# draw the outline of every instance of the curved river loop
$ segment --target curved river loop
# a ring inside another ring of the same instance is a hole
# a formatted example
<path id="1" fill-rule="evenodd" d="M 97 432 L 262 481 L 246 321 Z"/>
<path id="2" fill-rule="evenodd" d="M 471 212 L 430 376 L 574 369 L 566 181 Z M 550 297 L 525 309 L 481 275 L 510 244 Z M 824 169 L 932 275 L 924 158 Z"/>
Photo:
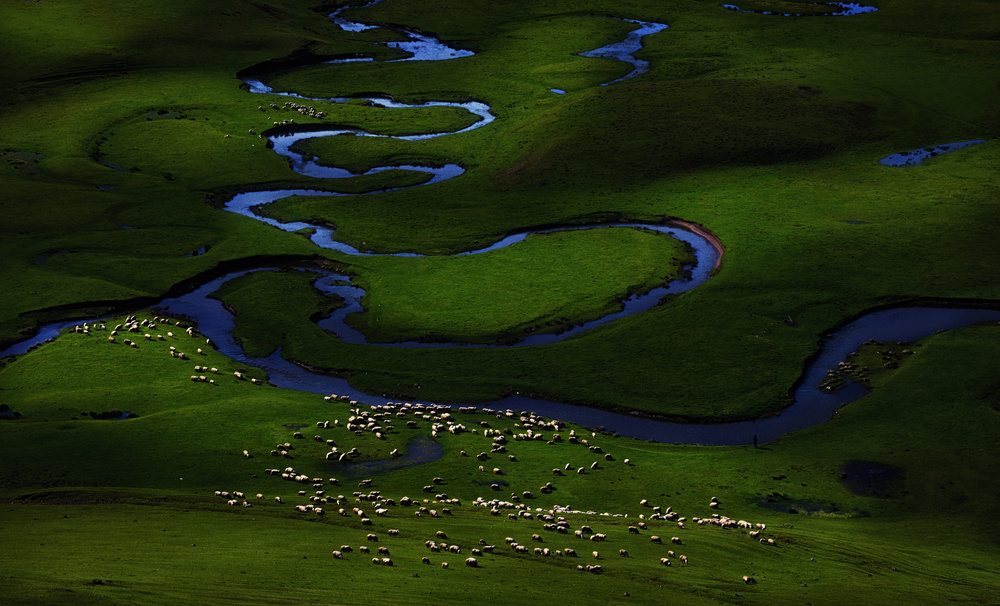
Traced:
<path id="1" fill-rule="evenodd" d="M 794 393 L 794 403 L 776 416 L 752 421 L 717 424 L 691 424 L 673 423 L 517 395 L 476 407 L 494 410 L 522 410 L 632 437 L 663 442 L 730 445 L 772 441 L 789 432 L 823 423 L 840 407 L 865 395 L 868 390 L 856 382 L 831 394 L 818 389 L 826 373 L 866 341 L 912 341 L 936 332 L 988 321 L 1000 321 L 1000 310 L 932 307 L 899 307 L 867 313 L 830 335 L 807 366 Z M 231 335 L 235 319 L 220 301 L 208 297 L 225 282 L 254 271 L 270 271 L 278 268 L 264 267 L 230 273 L 212 280 L 185 295 L 162 300 L 156 307 L 166 313 L 189 317 L 223 354 L 236 361 L 266 370 L 275 386 L 322 394 L 334 393 L 377 406 L 382 398 L 355 390 L 345 379 L 311 372 L 282 358 L 280 350 L 265 358 L 248 357 Z M 488 347 L 519 347 L 555 342 L 657 304 L 665 295 L 687 291 L 705 282 L 721 260 L 721 244 L 680 221 L 674 224 L 603 224 L 564 229 L 640 227 L 665 233 L 690 244 L 697 258 L 689 277 L 622 302 L 622 310 L 559 334 L 534 334 L 513 345 Z M 290 196 L 332 196 L 349 195 L 311 189 L 291 189 L 237 194 L 225 205 L 226 210 L 247 216 L 287 231 L 313 229 L 312 241 L 319 247 L 351 255 L 368 254 L 335 240 L 332 229 L 301 222 L 282 223 L 256 213 L 253 208 Z M 293 171 L 326 180 L 359 176 L 340 168 L 320 166 L 292 150 L 296 142 L 306 139 L 351 133 L 357 136 L 380 137 L 359 129 L 293 131 L 271 136 L 275 152 L 287 158 Z M 365 336 L 346 325 L 343 317 L 361 309 L 362 290 L 349 284 L 348 276 L 313 270 L 318 275 L 314 286 L 326 294 L 338 294 L 349 304 L 318 324 L 347 343 L 367 343 Z M 667 29 L 665 24 L 626 20 L 639 26 L 621 42 L 586 52 L 580 56 L 614 58 L 633 64 L 632 73 L 602 85 L 610 85 L 645 73 L 650 65 L 631 56 L 641 47 L 641 37 Z M 473 53 L 450 48 L 431 36 L 399 30 L 409 40 L 385 44 L 412 54 L 398 61 L 459 59 Z M 470 126 L 450 133 L 435 133 L 395 138 L 417 140 L 456 134 L 486 126 L 495 119 L 487 105 L 476 101 L 462 103 L 434 102 L 412 105 L 371 97 L 366 101 L 387 108 L 455 107 L 467 110 L 479 119 Z M 410 165 L 376 167 L 362 174 L 398 169 L 426 172 L 432 176 L 419 188 L 459 176 L 465 171 L 456 164 L 436 167 Z M 22 354 L 78 322 L 70 321 L 46 325 L 33 337 L 0 351 L 0 357 Z M 276 92 L 256 77 L 244 78 L 250 92 L 343 103 L 357 98 L 308 98 L 289 92 Z M 521 242 L 531 233 L 559 231 L 552 229 L 511 235 L 490 246 L 457 254 L 482 254 Z M 488 345 L 407 342 L 378 345 L 398 347 L 484 347 Z M 345 20 L 340 14 L 347 6 L 329 15 L 345 31 L 359 31 L 375 27 Z M 845 3 L 828 3 L 844 10 L 827 15 L 845 15 L 872 12 L 875 8 Z M 965 145 L 951 144 L 933 150 L 942 154 Z M 911 159 L 920 154 L 915 150 L 898 156 Z M 371 59 L 347 59 L 330 63 L 358 62 Z M 722 5 L 727 9 L 746 12 L 733 5 Z M 904 165 L 912 162 L 882 162 L 888 165 Z"/>

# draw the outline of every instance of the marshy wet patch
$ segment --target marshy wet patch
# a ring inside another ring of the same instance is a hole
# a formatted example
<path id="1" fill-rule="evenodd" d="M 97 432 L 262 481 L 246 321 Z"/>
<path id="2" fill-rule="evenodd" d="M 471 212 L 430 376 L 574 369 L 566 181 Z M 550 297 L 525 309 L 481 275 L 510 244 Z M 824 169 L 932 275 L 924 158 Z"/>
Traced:
<path id="1" fill-rule="evenodd" d="M 81 412 L 81 417 L 89 417 L 96 420 L 122 420 L 138 418 L 138 414 L 130 412 L 122 411 L 118 409 L 114 409 L 109 411 L 95 412 L 97 411 Z"/>
<path id="2" fill-rule="evenodd" d="M 0 420 L 9 420 L 18 419 L 21 417 L 21 413 L 13 410 L 6 404 L 0 404 Z"/>
<path id="3" fill-rule="evenodd" d="M 938 145 L 899 153 L 890 155 L 880 159 L 879 163 L 885 166 L 895 167 L 904 166 L 915 166 L 921 164 L 926 160 L 971 146 L 986 143 L 987 139 L 972 140 Z"/>
<path id="4" fill-rule="evenodd" d="M 755 504 L 761 508 L 783 513 L 794 514 L 851 517 L 866 517 L 871 516 L 869 512 L 857 509 L 844 509 L 835 502 L 797 499 L 776 491 L 756 499 Z"/>
<path id="5" fill-rule="evenodd" d="M 406 453 L 400 457 L 368 461 L 360 461 L 347 463 L 333 462 L 327 467 L 330 471 L 351 477 L 366 476 L 364 477 L 435 461 L 443 456 L 443 448 L 440 443 L 423 436 L 417 436 L 406 445 Z"/>
<path id="6" fill-rule="evenodd" d="M 43 153 L 21 152 L 7 150 L 0 154 L 2 160 L 22 174 L 36 175 L 41 173 L 37 163 L 44 157 Z"/>
<path id="7" fill-rule="evenodd" d="M 860 496 L 888 499 L 900 496 L 903 491 L 905 476 L 905 469 L 878 462 L 862 460 L 852 460 L 844 463 L 841 469 L 840 479 L 842 483 L 851 493 Z"/>

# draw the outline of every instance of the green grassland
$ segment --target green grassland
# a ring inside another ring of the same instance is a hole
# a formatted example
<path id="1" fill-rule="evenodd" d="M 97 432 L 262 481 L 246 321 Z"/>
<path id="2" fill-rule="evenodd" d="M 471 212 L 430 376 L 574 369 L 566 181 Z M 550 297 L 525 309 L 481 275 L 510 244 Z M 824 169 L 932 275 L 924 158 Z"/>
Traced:
<path id="1" fill-rule="evenodd" d="M 533 428 L 543 440 L 516 440 L 528 428 L 521 418 L 453 410 L 450 418 L 404 414 L 378 440 L 373 431 L 354 432 L 345 425 L 367 408 L 233 378 L 235 364 L 213 351 L 193 353 L 202 340 L 175 329 L 175 336 L 130 347 L 106 341 L 105 332 L 68 333 L 0 369 L 8 401 L 16 401 L 22 419 L 4 422 L 0 534 L 18 550 L 4 554 L 4 596 L 9 603 L 79 602 L 150 603 L 253 601 L 401 602 L 430 594 L 459 601 L 486 591 L 498 601 L 535 601 L 557 586 L 583 602 L 770 603 L 797 600 L 836 605 L 863 591 L 869 604 L 934 603 L 949 599 L 988 604 L 1000 586 L 990 564 L 996 557 L 998 535 L 991 517 L 996 486 L 994 436 L 1000 430 L 997 327 L 960 329 L 926 338 L 897 370 L 877 376 L 873 395 L 842 409 L 834 421 L 755 448 L 666 445 L 598 434 L 579 427 Z M 345 452 L 357 447 L 355 461 L 384 460 L 447 421 L 463 424 L 465 433 L 438 432 L 439 460 L 364 476 L 323 458 L 331 446 L 311 439 L 315 433 Z M 322 477 L 327 496 L 345 495 L 346 502 L 325 504 L 326 516 L 294 510 L 318 489 L 263 472 L 289 466 L 307 477 Z M 841 475 L 853 460 L 898 472 L 853 491 Z M 763 546 L 744 529 L 697 525 L 692 519 L 715 514 L 767 525 L 760 535 L 777 543 Z M 478 497 L 511 501 L 512 494 L 534 514 L 532 520 L 472 505 Z M 371 532 L 390 550 L 393 567 L 375 567 L 359 549 Z M 543 530 L 541 516 L 556 506 L 569 507 L 569 534 Z M 139 414 L 134 420 L 92 420 L 80 412 L 114 407 Z M 476 460 L 493 442 L 486 430 L 509 431 L 506 452 Z M 498 546 L 472 569 L 463 564 L 481 539 Z M 218 365 L 213 384 L 188 379 L 195 365 Z M 608 536 L 605 542 L 583 541 L 571 533 L 585 524 Z M 253 507 L 231 506 L 216 491 L 242 491 Z M 676 511 L 686 522 L 649 519 L 654 506 Z M 429 551 L 427 539 L 458 544 L 462 554 Z M 358 490 L 394 500 L 396 505 L 356 500 Z M 290 458 L 267 456 L 275 444 L 291 442 Z M 571 430 L 604 452 L 596 453 L 570 439 Z M 603 574 L 578 573 L 576 565 L 601 564 Z M 514 554 L 505 536 L 529 547 L 529 554 Z M 188 361 L 168 356 L 170 345 L 189 353 Z M 413 515 L 420 506 L 437 511 L 439 517 Z M 364 510 L 374 523 L 364 526 L 353 507 Z M 342 560 L 333 559 L 342 544 L 354 547 Z M 675 551 L 670 568 L 659 564 L 669 549 Z M 536 546 L 554 552 L 548 556 L 531 553 Z M 753 576 L 758 584 L 744 586 L 743 575 Z M 634 535 L 626 526 L 648 523 Z M 579 557 L 553 553 L 574 548 Z M 402 506 L 404 495 L 419 502 Z M 356 484 L 372 478 L 371 489 Z M 722 505 L 708 508 L 713 495 Z"/>
<path id="2" fill-rule="evenodd" d="M 271 353 L 343 376 L 362 391 L 394 400 L 487 401 L 512 393 L 693 421 L 752 419 L 779 411 L 823 335 L 869 308 L 929 299 L 996 305 L 998 292 L 1000 45 L 993 1 L 877 0 L 878 12 L 848 17 L 793 19 L 727 11 L 714 2 L 389 0 L 344 15 L 382 27 L 346 33 L 324 17 L 336 7 L 302 0 L 110 2 L 43 1 L 0 6 L 0 32 L 10 60 L 0 75 L 0 345 L 15 343 L 45 322 L 138 310 L 231 268 L 315 263 L 344 273 L 366 290 L 365 312 L 349 319 L 369 340 L 508 341 L 529 331 L 553 331 L 608 313 L 622 297 L 674 279 L 688 252 L 667 238 L 631 228 L 558 232 L 483 255 L 452 256 L 524 231 L 610 222 L 691 221 L 711 231 L 726 248 L 721 267 L 707 283 L 652 308 L 555 344 L 520 348 L 404 349 L 342 343 L 314 323 L 344 303 L 321 294 L 301 271 L 256 272 L 229 283 L 215 295 L 237 313 L 234 335 L 251 356 Z M 995 522 L 1000 392 L 997 326 L 970 327 L 928 337 L 869 378 L 872 394 L 839 410 L 829 423 L 795 432 L 760 448 L 656 444 L 565 425 L 537 440 L 514 440 L 530 420 L 479 413 L 401 417 L 380 437 L 344 426 L 381 399 L 354 404 L 269 386 L 264 372 L 232 361 L 175 325 L 129 348 L 100 330 L 67 334 L 0 365 L 0 402 L 22 416 L 0 422 L 0 600 L 6 604 L 295 602 L 354 603 L 474 602 L 826 604 L 996 603 L 1000 541 Z M 354 128 L 378 135 L 455 132 L 475 119 L 457 108 L 384 109 L 362 100 L 372 95 L 405 102 L 482 100 L 497 119 L 486 127 L 420 141 L 350 136 L 306 139 L 296 149 L 323 164 L 360 172 L 379 166 L 460 164 L 464 175 L 425 187 L 426 175 L 391 171 L 338 181 L 299 176 L 261 138 L 288 118 L 307 128 Z M 262 209 L 268 216 L 334 226 L 337 239 L 364 251 L 420 253 L 424 257 L 352 256 L 318 248 L 306 238 L 221 209 L 234 192 L 302 188 L 358 195 L 287 198 Z M 620 39 L 632 28 L 620 18 L 668 23 L 670 29 L 642 40 L 648 74 L 602 87 L 630 70 L 625 63 L 577 55 Z M 377 42 L 403 39 L 396 26 L 415 28 L 477 54 L 449 62 L 381 62 L 404 55 Z M 429 439 L 442 448 L 438 460 L 363 474 L 324 458 L 331 448 L 330 441 L 357 462 L 391 460 Z M 289 466 L 347 498 L 320 516 L 294 509 L 318 489 L 264 472 Z M 989 141 L 903 169 L 877 164 L 888 154 L 972 138 Z M 250 93 L 237 74 L 259 73 L 274 90 L 352 102 L 309 101 L 322 119 L 280 108 L 290 97 Z M 696 525 L 713 513 L 766 525 L 764 546 L 742 529 Z M 353 494 L 370 490 L 395 501 L 367 527 L 351 509 L 379 507 Z M 532 508 L 533 520 L 472 505 L 477 497 L 512 501 Z M 376 566 L 359 550 L 371 532 L 390 550 L 394 566 Z M 566 513 L 570 534 L 544 530 L 540 517 L 559 505 L 585 513 Z M 826 11 L 808 2 L 754 0 L 745 10 Z M 462 554 L 431 552 L 425 545 L 441 530 Z M 685 524 L 654 519 L 642 500 L 687 517 Z M 507 453 L 489 453 L 488 429 L 508 431 Z M 243 491 L 254 507 L 230 506 L 215 491 Z M 571 533 L 586 523 L 608 541 L 587 543 Z M 568 439 L 571 430 L 614 457 L 609 460 Z M 498 548 L 464 566 L 480 538 Z M 136 419 L 98 420 L 90 412 L 135 412 Z M 363 57 L 378 61 L 316 65 L 323 59 Z M 881 354 L 863 348 L 858 362 L 877 366 Z M 471 431 L 430 432 L 450 419 Z M 290 459 L 268 454 L 288 441 Z M 600 575 L 576 570 L 589 563 L 604 566 Z M 420 506 L 452 513 L 413 515 Z M 517 555 L 504 537 L 530 548 Z M 330 552 L 353 545 L 341 561 Z"/>
<path id="3" fill-rule="evenodd" d="M 654 66 L 647 75 L 612 86 L 597 86 L 628 71 L 624 63 L 573 54 L 619 39 L 629 27 L 598 4 L 467 5 L 386 2 L 358 11 L 369 22 L 412 26 L 478 52 L 474 57 L 442 62 L 353 63 L 289 69 L 264 79 L 275 88 L 312 96 L 384 94 L 406 102 L 477 99 L 489 103 L 497 121 L 470 132 L 411 143 L 390 138 L 338 137 L 306 140 L 298 147 L 321 162 L 357 170 L 402 163 L 461 163 L 466 173 L 445 183 L 356 197 L 286 199 L 264 210 L 269 215 L 336 225 L 338 239 L 368 251 L 440 254 L 481 247 L 507 234 L 541 226 L 680 217 L 707 226 L 727 247 L 723 270 L 708 284 L 655 311 L 551 347 L 531 351 L 359 353 L 329 338 L 298 347 L 301 361 L 341 371 L 360 387 L 376 391 L 417 384 L 436 398 L 491 399 L 514 388 L 561 400 L 695 418 L 750 418 L 784 406 L 784 396 L 823 332 L 872 306 L 927 297 L 995 298 L 996 144 L 992 141 L 911 170 L 882 167 L 874 160 L 889 153 L 942 142 L 995 135 L 995 36 L 983 20 L 984 3 L 949 4 L 949 11 L 885 1 L 878 12 L 849 18 L 786 19 L 732 12 L 707 3 L 635 4 L 616 16 L 667 22 L 669 30 L 646 38 L 639 56 Z M 380 135 L 454 131 L 468 125 L 471 116 L 450 108 L 399 110 L 311 101 L 325 116 L 319 120 L 278 109 L 288 98 L 242 91 L 234 74 L 284 56 L 305 63 L 321 57 L 399 57 L 399 52 L 373 43 L 395 36 L 389 28 L 344 33 L 302 2 L 196 10 L 183 26 L 145 46 L 125 39 L 189 9 L 179 1 L 148 12 L 127 6 L 92 40 L 62 22 L 51 27 L 51 43 L 8 73 L 5 180 L 6 251 L 3 338 L 8 343 L 40 321 L 98 311 L 100 304 L 155 298 L 184 280 L 250 258 L 325 255 L 346 264 L 358 283 L 374 287 L 366 301 L 372 340 L 466 340 L 474 326 L 491 335 L 516 335 L 532 319 L 506 315 L 493 305 L 474 304 L 414 313 L 416 290 L 435 300 L 450 296 L 447 281 L 418 280 L 448 262 L 454 284 L 475 285 L 503 255 L 472 260 L 362 261 L 319 251 L 306 240 L 215 209 L 233 191 L 296 186 L 360 194 L 420 182 L 427 177 L 389 172 L 337 182 L 298 176 L 257 136 L 292 115 L 302 124 L 360 128 Z M 576 283 L 586 291 L 571 314 L 561 313 L 559 280 L 547 281 L 533 269 L 519 283 L 542 281 L 534 300 L 553 317 L 579 323 L 613 305 L 614 296 L 661 276 L 623 277 L 609 287 Z M 61 4 L 7 9 L 17 43 L 27 45 L 56 20 Z M 564 262 L 594 254 L 594 246 L 572 235 Z M 73 8 L 83 27 L 101 15 Z M 749 360 L 755 372 L 730 371 Z M 790 315 L 799 323 L 793 330 L 780 322 Z M 247 330 L 281 335 L 260 325 Z M 643 352 L 638 362 L 620 353 Z"/>

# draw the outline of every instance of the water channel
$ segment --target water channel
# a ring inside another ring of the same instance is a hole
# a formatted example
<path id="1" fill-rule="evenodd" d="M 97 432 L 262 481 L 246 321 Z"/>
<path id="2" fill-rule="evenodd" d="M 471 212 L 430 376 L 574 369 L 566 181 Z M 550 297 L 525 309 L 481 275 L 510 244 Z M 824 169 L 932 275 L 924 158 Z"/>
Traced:
<path id="1" fill-rule="evenodd" d="M 726 424 L 691 424 L 669 423 L 590 408 L 516 396 L 479 406 L 494 409 L 532 410 L 538 414 L 638 438 L 663 442 L 713 444 L 749 444 L 755 437 L 764 444 L 789 432 L 826 422 L 836 409 L 867 394 L 865 387 L 855 383 L 830 395 L 817 389 L 827 370 L 834 367 L 866 341 L 912 341 L 936 332 L 988 321 L 1000 322 L 1000 310 L 929 307 L 902 307 L 871 312 L 844 326 L 823 342 L 819 352 L 806 369 L 793 396 L 794 404 L 771 418 Z M 157 306 L 165 313 L 190 317 L 223 354 L 240 363 L 265 369 L 276 386 L 321 394 L 337 393 L 368 404 L 384 404 L 385 397 L 359 392 L 341 378 L 312 373 L 282 358 L 280 350 L 266 358 L 251 358 L 231 338 L 234 319 L 218 300 L 208 297 L 225 282 L 253 271 L 273 271 L 265 267 L 228 274 L 207 282 L 186 295 L 162 300 Z M 624 302 L 622 311 L 563 333 L 532 335 L 513 346 L 528 346 L 566 339 L 626 315 L 648 309 L 668 294 L 686 291 L 704 282 L 719 260 L 720 251 L 705 237 L 680 225 L 641 225 L 682 239 L 693 247 L 697 260 L 690 277 Z M 281 223 L 255 213 L 253 208 L 291 195 L 312 196 L 343 195 L 319 190 L 300 189 L 237 194 L 225 208 L 288 231 L 310 228 L 317 246 L 353 255 L 367 254 L 335 240 L 333 230 L 305 223 Z M 343 296 L 349 305 L 319 324 L 346 342 L 367 343 L 365 336 L 345 325 L 343 317 L 360 309 L 361 290 L 349 284 L 348 276 L 318 271 L 315 285 L 321 292 Z M 321 131 L 307 131 L 271 136 L 276 152 L 288 158 L 294 171 L 326 179 L 355 175 L 342 169 L 320 166 L 293 151 L 294 143 L 306 138 L 347 133 L 363 136 L 377 136 L 358 129 Z M 666 29 L 666 25 L 633 21 L 639 25 L 624 42 L 591 51 L 583 56 L 615 57 L 633 64 L 635 70 L 619 80 L 634 77 L 649 67 L 631 57 L 641 46 L 641 36 Z M 386 43 L 412 54 L 401 60 L 437 60 L 462 58 L 470 53 L 450 48 L 430 36 L 399 30 L 410 38 L 408 42 Z M 464 108 L 479 118 L 474 124 L 459 131 L 398 138 L 409 139 L 437 137 L 483 127 L 494 120 L 488 106 L 479 102 L 408 105 L 371 97 L 370 102 L 384 107 L 401 108 L 444 106 Z M 19 355 L 52 338 L 79 320 L 45 325 L 35 336 L 0 352 L 0 356 Z M 433 176 L 422 187 L 461 175 L 464 169 L 454 164 L 441 167 L 395 166 L 373 168 L 365 174 L 397 168 L 427 172 Z M 507 236 L 489 247 L 460 254 L 481 254 L 523 241 L 529 232 Z M 252 92 L 308 99 L 292 93 L 277 93 L 257 78 L 244 79 Z M 341 18 L 342 7 L 330 17 L 348 32 L 373 27 Z M 397 343 L 386 345 L 400 347 L 463 347 L 469 344 Z M 874 8 L 847 4 L 835 3 L 847 10 L 868 12 Z M 585 228 L 637 227 L 636 223 L 586 226 Z M 343 102 L 349 99 L 330 98 L 325 101 Z"/>

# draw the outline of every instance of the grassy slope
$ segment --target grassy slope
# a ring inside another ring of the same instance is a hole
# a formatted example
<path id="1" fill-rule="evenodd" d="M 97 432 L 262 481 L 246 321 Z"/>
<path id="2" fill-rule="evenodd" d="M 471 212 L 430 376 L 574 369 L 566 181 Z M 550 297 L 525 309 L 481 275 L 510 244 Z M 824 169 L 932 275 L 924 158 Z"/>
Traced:
<path id="1" fill-rule="evenodd" d="M 384 497 L 434 498 L 420 489 L 436 476 L 445 480 L 437 489 L 463 504 L 425 504 L 431 508 L 451 507 L 452 516 L 415 518 L 408 507 L 392 506 L 368 528 L 356 516 L 319 518 L 293 512 L 303 486 L 261 473 L 265 467 L 292 465 L 302 474 L 342 479 L 329 493 L 351 494 L 358 479 L 321 460 L 328 447 L 307 438 L 315 433 L 334 440 L 343 452 L 356 445 L 363 459 L 379 459 L 417 435 L 428 435 L 431 422 L 418 419 L 418 429 L 399 427 L 383 441 L 340 428 L 316 429 L 314 420 L 348 419 L 349 405 L 234 380 L 231 365 L 212 351 L 187 363 L 165 355 L 169 343 L 141 341 L 138 350 L 108 343 L 102 334 L 63 336 L 0 369 L 5 390 L 25 417 L 0 424 L 4 506 L 0 526 L 4 541 L 21 547 L 5 557 L 4 593 L 12 603 L 39 603 L 53 600 L 167 603 L 192 599 L 213 603 L 239 598 L 274 604 L 289 598 L 361 603 L 361 595 L 391 604 L 430 593 L 459 601 L 484 589 L 500 601 L 527 599 L 556 585 L 571 587 L 585 604 L 615 601 L 661 602 L 667 594 L 677 603 L 768 603 L 795 600 L 834 605 L 863 592 L 867 603 L 934 602 L 948 598 L 988 603 L 999 587 L 985 563 L 996 557 L 1000 537 L 991 522 L 997 460 L 990 445 L 1000 422 L 996 409 L 1000 387 L 990 369 L 1000 360 L 995 327 L 958 330 L 926 339 L 898 370 L 879 376 L 873 395 L 847 407 L 831 423 L 785 437 L 763 448 L 671 446 L 583 433 L 616 459 L 610 462 L 565 439 L 560 443 L 510 441 L 506 446 L 517 462 L 497 453 L 484 463 L 458 453 L 489 450 L 490 437 L 442 433 L 443 457 L 434 462 L 371 476 Z M 570 514 L 571 530 L 585 523 L 609 536 L 604 544 L 541 530 L 542 521 L 510 520 L 469 504 L 478 496 L 503 498 L 525 490 L 534 491 L 530 506 L 548 509 L 555 504 L 629 515 L 629 519 Z M 838 481 L 842 464 L 857 459 L 898 466 L 904 474 L 881 498 L 853 495 Z M 763 547 L 740 531 L 695 526 L 690 517 L 710 515 L 709 496 L 719 497 L 721 514 L 768 525 L 764 535 L 777 540 L 778 547 Z M 367 532 L 375 532 L 396 562 L 392 568 L 375 567 L 357 550 L 339 562 L 329 555 L 342 544 L 364 545 Z M 688 517 L 687 529 L 656 521 L 636 537 L 624 527 L 652 511 L 639 505 L 642 498 Z M 502 541 L 507 535 L 532 548 L 531 533 L 542 533 L 542 547 L 576 549 L 581 558 L 514 556 Z M 79 410 L 117 406 L 141 414 L 129 421 L 72 420 Z M 267 496 L 251 509 L 227 507 L 213 490 L 240 490 Z M 422 543 L 440 529 L 464 549 L 461 555 L 431 553 Z M 481 570 L 461 565 L 480 537 L 498 545 L 497 554 L 480 557 Z M 218 386 L 188 381 L 194 363 L 219 364 Z M 480 421 L 519 432 L 512 420 L 454 412 L 455 420 L 473 429 Z M 596 548 L 606 572 L 598 577 L 570 570 L 578 563 L 591 563 Z M 670 548 L 691 558 L 688 566 L 661 567 L 657 562 Z M 265 456 L 274 442 L 293 441 L 292 460 Z M 554 477 L 552 467 L 587 465 L 600 460 L 600 469 Z M 652 545 L 648 536 L 681 536 L 684 546 Z M 183 335 L 170 341 L 188 350 L 199 341 Z M 479 464 L 503 469 L 502 477 L 476 471 Z M 489 490 L 486 483 L 498 479 L 508 483 L 500 493 Z M 545 496 L 537 488 L 551 481 L 557 490 Z M 743 574 L 755 575 L 757 586 L 743 586 Z M 386 536 L 388 527 L 402 530 L 399 539 Z M 290 434 L 301 428 L 307 439 L 295 441 Z M 430 555 L 433 567 L 418 562 Z"/>

